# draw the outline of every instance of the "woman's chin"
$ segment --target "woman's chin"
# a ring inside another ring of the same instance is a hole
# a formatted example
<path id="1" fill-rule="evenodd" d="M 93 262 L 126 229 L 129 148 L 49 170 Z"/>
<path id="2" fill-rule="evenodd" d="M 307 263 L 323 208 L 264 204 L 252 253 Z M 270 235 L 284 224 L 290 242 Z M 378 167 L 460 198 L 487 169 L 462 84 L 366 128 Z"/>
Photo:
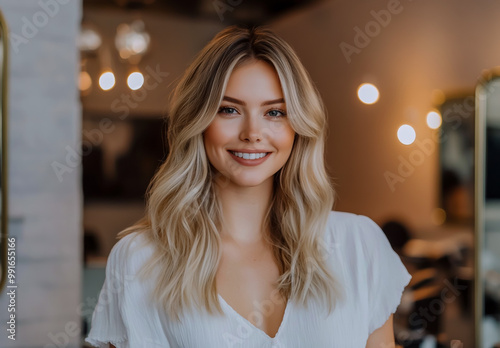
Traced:
<path id="1" fill-rule="evenodd" d="M 223 188 L 228 186 L 246 188 L 263 186 L 267 186 L 269 180 L 272 184 L 272 177 L 268 178 L 260 177 L 261 178 L 252 177 L 246 178 L 241 176 L 236 178 L 230 178 L 226 177 L 220 178 L 219 183 Z"/>

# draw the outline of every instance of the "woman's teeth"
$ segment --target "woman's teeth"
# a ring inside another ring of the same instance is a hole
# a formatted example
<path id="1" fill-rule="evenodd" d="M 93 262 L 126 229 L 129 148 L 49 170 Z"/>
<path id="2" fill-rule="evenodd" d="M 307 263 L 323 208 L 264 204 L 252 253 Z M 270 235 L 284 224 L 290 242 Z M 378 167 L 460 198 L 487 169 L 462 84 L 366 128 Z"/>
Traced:
<path id="1" fill-rule="evenodd" d="M 230 151 L 233 154 L 238 157 L 245 159 L 259 159 L 264 157 L 268 154 L 266 153 L 245 153 Z"/>

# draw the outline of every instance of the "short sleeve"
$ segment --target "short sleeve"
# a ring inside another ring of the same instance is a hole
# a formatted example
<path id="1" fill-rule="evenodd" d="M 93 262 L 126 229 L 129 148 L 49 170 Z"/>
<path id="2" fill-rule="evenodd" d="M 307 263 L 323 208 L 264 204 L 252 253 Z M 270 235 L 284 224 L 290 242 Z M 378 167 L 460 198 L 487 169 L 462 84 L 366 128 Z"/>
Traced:
<path id="1" fill-rule="evenodd" d="M 103 286 L 99 295 L 98 301 L 93 313 L 92 320 L 91 329 L 88 336 L 85 341 L 98 348 L 107 347 L 109 342 L 118 348 L 123 348 L 128 347 L 127 340 L 127 331 L 123 321 L 122 310 L 124 291 L 124 268 L 125 254 L 124 240 L 122 239 L 114 245 L 109 255 L 106 266 L 105 279 Z"/>
<path id="2" fill-rule="evenodd" d="M 395 312 L 401 301 L 403 291 L 410 281 L 412 277 L 408 272 L 397 253 L 392 248 L 386 236 L 380 227 L 371 219 L 363 215 L 359 215 L 361 228 L 363 231 L 362 235 L 364 240 L 365 250 L 368 258 L 367 263 L 367 289 L 369 308 L 369 334 L 382 326 L 388 319 L 391 314 Z"/>

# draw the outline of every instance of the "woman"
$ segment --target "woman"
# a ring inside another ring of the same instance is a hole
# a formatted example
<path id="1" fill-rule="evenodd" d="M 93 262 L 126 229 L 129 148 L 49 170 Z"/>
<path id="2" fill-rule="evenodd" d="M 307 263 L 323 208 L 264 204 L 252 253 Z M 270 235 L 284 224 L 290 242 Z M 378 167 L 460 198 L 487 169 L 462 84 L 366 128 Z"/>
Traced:
<path id="1" fill-rule="evenodd" d="M 222 31 L 201 51 L 178 84 L 170 104 L 168 137 L 170 153 L 154 177 L 148 191 L 146 215 L 140 222 L 120 233 L 121 238 L 111 251 L 106 268 L 106 280 L 93 316 L 92 329 L 86 341 L 100 347 L 186 347 L 393 347 L 392 315 L 398 306 L 404 288 L 411 278 L 379 227 L 366 216 L 332 211 L 334 192 L 326 172 L 323 158 L 327 124 L 322 102 L 306 71 L 289 45 L 266 28 L 244 29 L 232 26 Z"/>

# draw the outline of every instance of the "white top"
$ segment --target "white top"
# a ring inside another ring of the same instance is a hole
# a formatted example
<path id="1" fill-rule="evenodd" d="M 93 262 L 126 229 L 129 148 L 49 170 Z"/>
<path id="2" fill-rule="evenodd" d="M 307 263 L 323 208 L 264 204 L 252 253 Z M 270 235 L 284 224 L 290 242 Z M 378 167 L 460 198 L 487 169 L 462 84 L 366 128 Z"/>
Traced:
<path id="1" fill-rule="evenodd" d="M 106 278 L 93 314 L 91 331 L 85 341 L 97 347 L 107 347 L 108 341 L 118 348 L 146 347 L 150 348 L 185 347 L 193 348 L 252 347 L 258 348 L 275 347 L 326 347 L 358 348 L 364 347 L 370 334 L 385 323 L 391 314 L 395 312 L 400 302 L 403 290 L 412 278 L 393 249 L 380 227 L 368 217 L 345 212 L 331 211 L 329 216 L 325 237 L 328 254 L 327 262 L 345 289 L 346 300 L 338 303 L 334 311 L 328 317 L 320 304 L 310 300 L 307 310 L 289 300 L 282 321 L 276 336 L 272 338 L 236 312 L 219 296 L 225 316 L 209 315 L 206 309 L 186 312 L 181 323 L 170 321 L 161 307 L 148 301 L 149 295 L 154 283 L 140 283 L 136 276 L 140 267 L 153 251 L 153 245 L 146 245 L 144 236 L 137 233 L 129 234 L 117 242 L 110 253 L 106 268 Z"/>

